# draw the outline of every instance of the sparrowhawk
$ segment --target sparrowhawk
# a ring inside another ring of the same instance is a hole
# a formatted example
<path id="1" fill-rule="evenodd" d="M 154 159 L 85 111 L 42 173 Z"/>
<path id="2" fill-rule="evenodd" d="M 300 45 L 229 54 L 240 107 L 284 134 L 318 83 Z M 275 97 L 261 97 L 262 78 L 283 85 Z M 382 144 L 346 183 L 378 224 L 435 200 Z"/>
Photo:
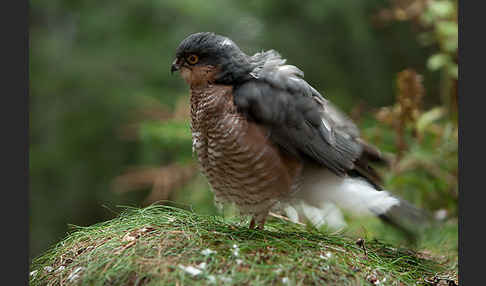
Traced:
<path id="1" fill-rule="evenodd" d="M 371 167 L 370 163 L 383 163 L 384 159 L 378 149 L 360 138 L 360 132 L 355 124 L 303 79 L 303 72 L 295 66 L 286 64 L 285 60 L 274 49 L 248 56 L 229 38 L 209 32 L 194 33 L 184 39 L 177 48 L 171 71 L 178 71 L 190 87 L 191 125 L 193 144 L 202 172 L 208 179 L 218 203 L 235 203 L 242 213 L 253 216 L 249 228 L 263 228 L 269 211 L 275 208 L 283 208 L 293 220 L 303 215 L 317 225 L 324 223 L 338 225 L 344 223 L 338 207 L 360 214 L 373 214 L 390 223 L 400 226 L 398 222 L 405 216 L 416 217 L 419 211 L 410 204 L 382 189 L 378 173 Z"/>

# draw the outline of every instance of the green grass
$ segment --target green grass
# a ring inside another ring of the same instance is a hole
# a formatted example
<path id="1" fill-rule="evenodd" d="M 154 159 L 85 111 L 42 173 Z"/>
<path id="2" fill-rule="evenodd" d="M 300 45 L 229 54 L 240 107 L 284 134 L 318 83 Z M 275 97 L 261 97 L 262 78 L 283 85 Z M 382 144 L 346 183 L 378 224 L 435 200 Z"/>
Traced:
<path id="1" fill-rule="evenodd" d="M 287 222 L 279 219 L 270 219 L 263 231 L 247 229 L 247 221 L 217 216 L 201 215 L 174 207 L 160 206 L 151 206 L 143 209 L 127 208 L 115 219 L 87 227 L 78 227 L 54 247 L 32 261 L 30 280 L 31 285 L 247 285 L 371 285 L 379 281 L 378 285 L 429 285 L 424 280 L 432 281 L 434 276 L 457 280 L 457 259 L 452 255 L 439 255 L 441 249 L 416 251 L 391 245 L 375 239 L 365 239 L 366 254 L 356 243 L 356 236 L 318 231 L 312 228 Z M 190 266 L 198 269 L 199 274 L 193 275 L 182 268 Z M 436 246 L 440 246 L 440 241 L 429 240 Z M 203 253 L 208 249 L 215 253 Z"/>

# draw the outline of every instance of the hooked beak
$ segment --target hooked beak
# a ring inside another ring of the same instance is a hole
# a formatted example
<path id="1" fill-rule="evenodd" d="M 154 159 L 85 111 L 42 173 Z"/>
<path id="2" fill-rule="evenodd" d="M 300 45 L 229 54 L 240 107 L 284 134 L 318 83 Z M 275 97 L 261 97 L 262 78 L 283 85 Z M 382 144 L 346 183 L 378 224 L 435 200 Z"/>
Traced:
<path id="1" fill-rule="evenodd" d="M 172 75 L 175 71 L 179 71 L 181 66 L 179 61 L 177 60 L 179 59 L 175 59 L 172 63 L 171 68 L 171 73 Z"/>

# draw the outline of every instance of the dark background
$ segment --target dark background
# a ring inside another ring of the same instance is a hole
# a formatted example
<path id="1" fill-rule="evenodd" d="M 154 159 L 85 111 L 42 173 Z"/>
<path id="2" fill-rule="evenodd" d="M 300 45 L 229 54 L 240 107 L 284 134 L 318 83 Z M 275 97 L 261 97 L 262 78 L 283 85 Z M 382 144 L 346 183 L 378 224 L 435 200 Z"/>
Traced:
<path id="1" fill-rule="evenodd" d="M 209 4 L 203 0 L 180 1 L 91 1 L 31 0 L 30 5 L 30 107 L 29 167 L 30 171 L 30 256 L 34 257 L 65 236 L 70 224 L 84 226 L 115 217 L 119 205 L 143 206 L 160 200 L 172 200 L 179 206 L 210 214 L 217 214 L 206 181 L 198 173 L 193 162 L 188 121 L 188 89 L 183 81 L 169 72 L 175 49 L 182 39 L 194 32 L 211 31 L 228 36 L 249 54 L 273 48 L 305 72 L 306 80 L 354 118 L 362 128 L 364 137 L 384 150 L 395 154 L 393 168 L 383 172 L 387 187 L 419 206 L 435 213 L 439 211 L 449 219 L 457 217 L 457 1 L 392 0 L 388 1 L 289 1 L 213 1 Z M 401 74 L 407 68 L 411 74 Z"/>

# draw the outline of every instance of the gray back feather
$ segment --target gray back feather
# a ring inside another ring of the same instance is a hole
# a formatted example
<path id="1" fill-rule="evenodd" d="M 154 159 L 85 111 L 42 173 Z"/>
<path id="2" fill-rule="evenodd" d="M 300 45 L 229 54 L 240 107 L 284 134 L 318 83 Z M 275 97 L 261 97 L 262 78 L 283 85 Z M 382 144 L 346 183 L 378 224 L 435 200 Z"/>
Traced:
<path id="1" fill-rule="evenodd" d="M 267 126 L 271 139 L 285 150 L 295 155 L 307 158 L 327 167 L 341 175 L 347 171 L 354 168 L 354 162 L 361 154 L 363 146 L 356 140 L 359 136 L 359 130 L 352 121 L 335 107 L 303 79 L 304 73 L 295 66 L 286 64 L 286 60 L 281 58 L 278 52 L 271 50 L 250 56 L 249 61 L 253 66 L 249 79 L 235 89 L 235 103 L 249 118 Z"/>
<path id="2" fill-rule="evenodd" d="M 327 121 L 326 125 L 333 125 L 336 130 L 346 130 L 346 132 L 355 137 L 359 137 L 359 130 L 349 117 L 347 116 L 327 100 L 316 90 L 304 80 L 304 72 L 295 66 L 286 64 L 286 59 L 283 59 L 277 51 L 270 50 L 265 52 L 257 53 L 250 58 L 250 62 L 257 65 L 250 74 L 253 78 L 262 80 L 277 88 L 288 91 L 292 93 L 299 93 L 305 96 L 312 96 L 321 105 L 323 110 L 322 114 L 323 120 Z"/>

